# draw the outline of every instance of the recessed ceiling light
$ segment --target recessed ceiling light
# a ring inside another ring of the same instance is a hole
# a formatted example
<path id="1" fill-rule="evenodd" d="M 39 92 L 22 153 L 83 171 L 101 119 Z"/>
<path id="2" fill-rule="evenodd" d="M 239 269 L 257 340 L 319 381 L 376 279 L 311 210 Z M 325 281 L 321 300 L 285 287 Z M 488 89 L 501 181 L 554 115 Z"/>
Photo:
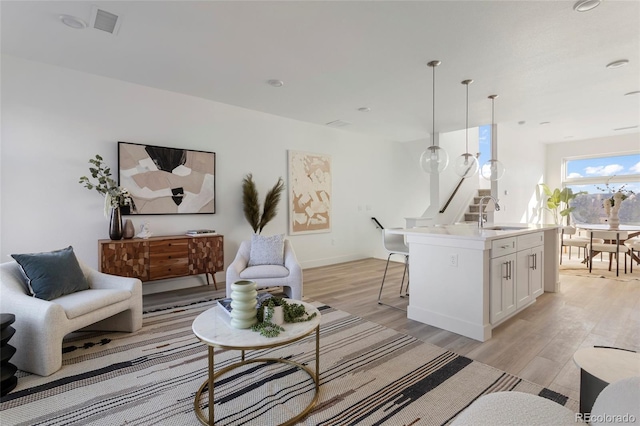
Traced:
<path id="1" fill-rule="evenodd" d="M 584 12 L 589 11 L 595 8 L 600 5 L 601 1 L 602 0 L 579 0 L 574 4 L 573 9 L 575 11 L 580 12 Z"/>
<path id="2" fill-rule="evenodd" d="M 274 87 L 282 87 L 284 84 L 285 83 L 281 80 L 273 79 L 267 81 L 268 84 Z"/>
<path id="3" fill-rule="evenodd" d="M 633 95 L 635 95 L 640 94 L 640 90 L 636 91 L 634 91 L 626 93 L 624 96 Z"/>
<path id="4" fill-rule="evenodd" d="M 345 127 L 351 125 L 351 124 L 352 123 L 341 120 L 336 120 L 326 123 L 327 126 L 334 127 Z"/>
<path id="5" fill-rule="evenodd" d="M 617 60 L 610 63 L 606 65 L 606 68 L 610 68 L 610 69 L 614 68 L 618 68 L 626 65 L 630 62 L 629 61 L 625 59 L 620 59 L 622 60 Z"/>
<path id="6" fill-rule="evenodd" d="M 371 108 L 367 107 L 362 107 L 358 108 L 358 111 L 363 112 L 370 112 L 371 110 Z"/>
<path id="7" fill-rule="evenodd" d="M 59 16 L 59 18 L 63 24 L 74 29 L 82 29 L 86 28 L 87 25 L 82 19 L 69 15 L 64 14 Z"/>

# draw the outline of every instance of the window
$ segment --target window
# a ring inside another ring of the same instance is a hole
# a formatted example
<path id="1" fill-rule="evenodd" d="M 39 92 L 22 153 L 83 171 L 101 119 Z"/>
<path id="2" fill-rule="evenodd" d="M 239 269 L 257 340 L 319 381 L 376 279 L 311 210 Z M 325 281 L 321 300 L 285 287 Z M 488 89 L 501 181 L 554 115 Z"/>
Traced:
<path id="1" fill-rule="evenodd" d="M 574 193 L 583 191 L 587 193 L 577 196 L 570 205 L 576 209 L 572 212 L 572 221 L 576 223 L 605 223 L 607 219 L 603 205 L 604 200 L 612 197 L 614 192 L 621 190 L 629 197 L 621 204 L 619 213 L 620 223 L 630 225 L 640 225 L 640 154 L 623 155 L 574 159 L 566 159 L 564 163 L 563 186 L 571 188 Z"/>

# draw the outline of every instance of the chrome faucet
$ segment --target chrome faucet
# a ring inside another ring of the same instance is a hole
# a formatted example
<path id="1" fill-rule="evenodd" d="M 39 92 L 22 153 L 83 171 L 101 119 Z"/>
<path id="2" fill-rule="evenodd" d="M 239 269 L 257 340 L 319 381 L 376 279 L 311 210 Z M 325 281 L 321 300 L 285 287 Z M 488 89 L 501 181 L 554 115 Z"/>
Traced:
<path id="1" fill-rule="evenodd" d="M 479 213 L 478 226 L 479 228 L 483 228 L 485 220 L 483 217 L 484 212 L 483 209 L 483 201 L 486 199 L 492 199 L 494 202 L 496 211 L 500 211 L 500 207 L 498 203 L 499 200 L 492 196 L 484 196 L 480 198 L 479 207 Z"/>

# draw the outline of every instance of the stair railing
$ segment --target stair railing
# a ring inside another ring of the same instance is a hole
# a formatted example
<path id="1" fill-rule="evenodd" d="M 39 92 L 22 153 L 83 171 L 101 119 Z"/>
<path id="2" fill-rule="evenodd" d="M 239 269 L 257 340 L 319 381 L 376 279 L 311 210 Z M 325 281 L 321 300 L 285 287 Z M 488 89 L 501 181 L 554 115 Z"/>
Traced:
<path id="1" fill-rule="evenodd" d="M 456 194 L 464 181 L 467 178 L 463 177 L 462 177 L 458 183 L 450 196 L 445 204 L 439 212 L 440 214 L 444 213 Z M 476 155 L 476 159 L 479 158 L 480 154 L 481 153 L 477 153 Z M 469 171 L 470 167 L 467 169 L 467 173 Z"/>
<path id="2" fill-rule="evenodd" d="M 371 220 L 376 224 L 376 228 L 383 229 L 384 229 L 384 228 L 381 224 L 375 217 L 371 217 Z"/>

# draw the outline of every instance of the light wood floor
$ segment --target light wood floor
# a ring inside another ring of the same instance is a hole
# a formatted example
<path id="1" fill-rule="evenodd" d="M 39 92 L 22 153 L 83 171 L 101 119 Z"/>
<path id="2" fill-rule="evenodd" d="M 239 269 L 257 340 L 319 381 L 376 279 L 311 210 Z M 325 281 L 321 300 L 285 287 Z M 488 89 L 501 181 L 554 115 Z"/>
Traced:
<path id="1" fill-rule="evenodd" d="M 561 274 L 561 291 L 557 293 L 545 293 L 538 298 L 536 303 L 493 330 L 493 338 L 483 343 L 408 319 L 404 311 L 377 304 L 378 291 L 386 262 L 378 259 L 367 259 L 358 261 L 304 270 L 304 299 L 320 301 L 333 307 L 412 336 L 429 343 L 442 347 L 562 393 L 579 400 L 579 370 L 571 358 L 579 347 L 599 345 L 620 347 L 640 351 L 640 281 L 599 278 L 602 274 L 585 272 L 582 276 Z M 224 284 L 217 284 L 221 290 L 213 291 L 213 285 L 144 296 L 145 305 L 174 302 L 185 295 L 204 294 L 211 297 L 224 297 Z M 402 272 L 402 264 L 391 262 L 382 298 L 398 306 L 406 306 L 408 299 L 399 297 L 399 285 Z M 640 276 L 639 266 L 628 277 Z M 563 263 L 576 262 L 575 255 L 572 261 L 565 259 Z M 595 268 L 606 268 L 605 262 Z"/>

